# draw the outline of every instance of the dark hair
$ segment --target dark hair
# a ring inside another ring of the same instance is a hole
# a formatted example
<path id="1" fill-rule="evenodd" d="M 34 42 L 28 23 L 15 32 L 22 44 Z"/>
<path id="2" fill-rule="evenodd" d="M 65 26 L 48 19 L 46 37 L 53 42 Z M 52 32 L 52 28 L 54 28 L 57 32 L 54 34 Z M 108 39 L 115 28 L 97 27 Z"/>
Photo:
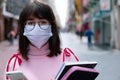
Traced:
<path id="1" fill-rule="evenodd" d="M 19 51 L 22 56 L 25 60 L 26 60 L 30 59 L 28 58 L 29 44 L 30 43 L 28 39 L 23 35 L 25 23 L 29 17 L 29 16 L 33 16 L 39 18 L 43 18 L 48 20 L 52 26 L 52 32 L 53 34 L 51 38 L 50 36 L 49 43 L 49 47 L 50 51 L 51 51 L 49 55 L 48 55 L 49 57 L 56 56 L 61 53 L 60 42 L 60 40 L 58 32 L 58 26 L 57 26 L 55 17 L 53 12 L 51 8 L 46 4 L 36 1 L 35 1 L 31 3 L 26 6 L 22 11 L 19 18 Z"/>

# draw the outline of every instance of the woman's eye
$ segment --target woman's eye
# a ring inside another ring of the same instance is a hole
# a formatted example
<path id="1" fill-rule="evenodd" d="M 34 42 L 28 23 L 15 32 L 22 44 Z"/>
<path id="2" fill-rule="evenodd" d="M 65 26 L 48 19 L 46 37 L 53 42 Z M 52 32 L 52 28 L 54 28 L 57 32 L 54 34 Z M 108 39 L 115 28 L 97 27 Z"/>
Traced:
<path id="1" fill-rule="evenodd" d="M 34 25 L 36 23 L 34 22 L 27 22 L 27 25 Z"/>
<path id="2" fill-rule="evenodd" d="M 44 20 L 42 20 L 38 23 L 44 24 L 48 24 L 48 21 Z"/>
<path id="3" fill-rule="evenodd" d="M 41 23 L 46 24 L 48 22 L 44 21 L 41 21 Z"/>

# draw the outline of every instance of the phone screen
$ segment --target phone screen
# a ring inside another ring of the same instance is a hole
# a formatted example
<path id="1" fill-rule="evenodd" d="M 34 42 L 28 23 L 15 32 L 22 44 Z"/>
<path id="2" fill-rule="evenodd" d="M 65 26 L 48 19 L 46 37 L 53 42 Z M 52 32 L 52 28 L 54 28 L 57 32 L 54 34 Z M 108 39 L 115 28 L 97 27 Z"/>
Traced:
<path id="1" fill-rule="evenodd" d="M 24 74 L 20 71 L 9 71 L 11 72 L 6 72 L 6 74 L 8 77 L 9 78 L 11 79 L 9 80 L 27 80 L 27 79 Z"/>

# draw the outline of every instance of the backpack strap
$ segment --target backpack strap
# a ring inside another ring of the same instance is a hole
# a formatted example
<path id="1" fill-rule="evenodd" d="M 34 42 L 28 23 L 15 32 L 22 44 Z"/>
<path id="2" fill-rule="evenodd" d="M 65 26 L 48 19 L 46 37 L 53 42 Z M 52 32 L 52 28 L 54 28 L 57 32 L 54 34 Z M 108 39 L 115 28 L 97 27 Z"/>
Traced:
<path id="1" fill-rule="evenodd" d="M 20 57 L 18 56 L 21 54 L 17 53 L 16 54 L 12 54 L 14 55 L 9 59 L 7 66 L 6 72 L 10 71 L 9 70 L 9 66 L 13 58 L 15 58 L 13 66 L 13 69 L 12 70 L 14 71 L 16 64 L 17 58 L 18 60 L 18 64 L 21 65 L 22 61 Z"/>
<path id="2" fill-rule="evenodd" d="M 15 59 L 13 65 L 12 71 L 14 71 L 14 70 L 16 66 L 16 62 L 18 59 L 18 64 L 21 65 L 22 61 L 20 57 L 18 56 L 21 54 L 17 53 L 16 54 L 12 54 L 14 55 L 9 59 L 6 70 L 7 73 L 9 71 L 9 67 L 12 60 L 13 59 Z M 8 77 L 6 75 L 6 80 L 8 80 Z"/>
<path id="3" fill-rule="evenodd" d="M 71 55 L 72 54 L 76 60 L 76 61 L 80 61 L 79 60 L 77 57 L 70 48 L 65 48 L 63 51 L 63 63 L 65 60 L 65 56 L 70 57 Z"/>

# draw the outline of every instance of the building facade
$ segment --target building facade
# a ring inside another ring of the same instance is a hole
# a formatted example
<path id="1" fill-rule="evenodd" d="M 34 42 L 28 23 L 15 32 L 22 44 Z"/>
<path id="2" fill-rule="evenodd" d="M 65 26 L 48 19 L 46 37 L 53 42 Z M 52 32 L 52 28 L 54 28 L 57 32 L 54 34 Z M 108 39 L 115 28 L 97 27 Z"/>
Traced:
<path id="1" fill-rule="evenodd" d="M 114 2 L 113 4 L 113 0 L 107 0 L 105 3 L 104 0 L 89 0 L 88 9 L 89 7 L 90 13 L 90 18 L 91 16 L 90 21 L 91 24 L 89 25 L 92 27 L 95 34 L 95 44 L 99 46 L 102 46 L 103 48 L 107 47 L 105 48 L 114 48 L 115 46 L 115 28 L 114 15 L 113 17 L 114 12 L 112 11 L 114 11 L 113 6 Z M 104 7 L 105 6 L 107 7 Z"/>
<path id="2" fill-rule="evenodd" d="M 120 50 L 120 0 L 115 0 L 114 4 L 115 2 L 114 7 L 114 12 L 115 26 L 115 41 L 116 39 L 115 43 L 116 47 L 115 45 L 116 49 Z"/>
<path id="3" fill-rule="evenodd" d="M 2 4 L 3 0 L 0 0 L 0 41 L 4 40 L 4 16 L 2 14 Z"/>

